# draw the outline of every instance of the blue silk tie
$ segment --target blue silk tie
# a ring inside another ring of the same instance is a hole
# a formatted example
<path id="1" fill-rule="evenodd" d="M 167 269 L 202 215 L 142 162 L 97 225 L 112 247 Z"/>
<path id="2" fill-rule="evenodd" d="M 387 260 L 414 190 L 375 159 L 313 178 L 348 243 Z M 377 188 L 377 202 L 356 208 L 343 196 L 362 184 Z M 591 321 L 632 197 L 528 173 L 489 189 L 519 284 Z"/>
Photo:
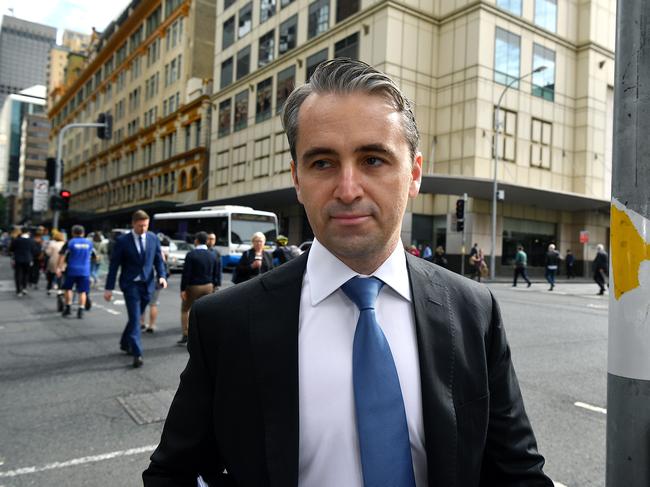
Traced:
<path id="1" fill-rule="evenodd" d="M 389 345 L 376 319 L 374 306 L 377 297 L 384 283 L 375 277 L 365 278 L 355 277 L 344 284 L 341 288 L 360 310 L 353 343 L 353 381 L 358 434 L 362 469 L 365 487 L 414 487 L 415 483 L 406 415 L 398 375 Z"/>

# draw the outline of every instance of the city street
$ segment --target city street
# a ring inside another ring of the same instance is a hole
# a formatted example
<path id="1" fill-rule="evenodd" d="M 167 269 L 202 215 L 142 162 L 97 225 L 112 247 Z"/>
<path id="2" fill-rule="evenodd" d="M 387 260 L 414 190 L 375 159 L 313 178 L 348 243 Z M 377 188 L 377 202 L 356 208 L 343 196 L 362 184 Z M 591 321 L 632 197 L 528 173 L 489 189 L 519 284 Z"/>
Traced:
<path id="1" fill-rule="evenodd" d="M 83 320 L 62 318 L 56 311 L 55 296 L 46 296 L 42 279 L 41 289 L 16 299 L 8 257 L 0 258 L 0 486 L 141 486 L 141 473 L 159 439 L 162 422 L 187 357 L 186 349 L 175 344 L 180 336 L 179 313 L 179 274 L 172 276 L 169 289 L 162 292 L 158 328 L 155 334 L 144 334 L 145 364 L 141 369 L 131 369 L 131 359 L 119 351 L 118 340 L 126 319 L 126 309 L 118 293 L 112 303 L 103 302 L 101 288 L 90 293 L 95 305 Z M 598 297 L 595 283 L 560 283 L 551 294 L 539 280 L 529 289 L 498 283 L 490 285 L 499 300 L 528 413 L 538 437 L 539 448 L 547 459 L 546 471 L 558 485 L 570 487 L 604 486 L 605 465 L 607 297 Z"/>

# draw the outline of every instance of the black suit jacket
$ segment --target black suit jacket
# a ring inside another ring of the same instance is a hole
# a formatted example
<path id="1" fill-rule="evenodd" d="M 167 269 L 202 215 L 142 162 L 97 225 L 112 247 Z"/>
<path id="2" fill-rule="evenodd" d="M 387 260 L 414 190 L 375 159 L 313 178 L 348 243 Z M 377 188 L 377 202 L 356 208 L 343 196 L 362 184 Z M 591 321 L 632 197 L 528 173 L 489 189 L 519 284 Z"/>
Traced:
<path id="1" fill-rule="evenodd" d="M 143 475 L 146 487 L 194 485 L 198 473 L 212 486 L 275 487 L 297 487 L 298 477 L 299 425 L 298 376 L 298 331 L 301 285 L 307 259 L 306 254 L 256 279 L 200 299 L 192 306 L 189 339 L 190 357 L 168 415 L 160 443 Z M 526 415 L 497 305 L 488 288 L 420 259 L 407 255 L 418 342 L 429 486 L 452 487 L 552 487 L 552 482 L 542 473 L 543 457 L 537 453 L 536 441 Z"/>

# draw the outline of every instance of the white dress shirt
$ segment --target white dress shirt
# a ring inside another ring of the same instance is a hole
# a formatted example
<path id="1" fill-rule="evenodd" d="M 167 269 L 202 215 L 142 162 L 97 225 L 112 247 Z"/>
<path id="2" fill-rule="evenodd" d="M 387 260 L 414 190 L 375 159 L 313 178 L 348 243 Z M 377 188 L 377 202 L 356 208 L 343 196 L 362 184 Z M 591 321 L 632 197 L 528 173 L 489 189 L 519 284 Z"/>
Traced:
<path id="1" fill-rule="evenodd" d="M 300 418 L 299 487 L 363 487 L 363 481 L 355 416 L 352 365 L 353 341 L 360 310 L 340 289 L 341 285 L 359 274 L 348 267 L 314 239 L 309 255 L 302 287 L 299 317 L 299 404 Z M 423 423 L 420 374 L 415 324 L 405 253 L 399 244 L 386 261 L 372 274 L 384 282 L 376 303 L 376 316 L 390 346 L 398 374 L 406 412 L 416 484 L 419 487 L 427 486 L 427 473 Z"/>

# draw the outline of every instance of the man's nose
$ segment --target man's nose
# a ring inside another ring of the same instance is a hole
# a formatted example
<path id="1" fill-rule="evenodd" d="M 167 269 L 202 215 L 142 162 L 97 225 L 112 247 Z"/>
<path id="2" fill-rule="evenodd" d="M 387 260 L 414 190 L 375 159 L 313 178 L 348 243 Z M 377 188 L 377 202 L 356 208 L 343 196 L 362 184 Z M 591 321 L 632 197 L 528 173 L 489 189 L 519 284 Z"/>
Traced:
<path id="1" fill-rule="evenodd" d="M 344 203 L 352 203 L 363 195 L 362 174 L 356 165 L 352 164 L 347 165 L 343 164 L 340 170 L 334 195 L 338 199 Z"/>

